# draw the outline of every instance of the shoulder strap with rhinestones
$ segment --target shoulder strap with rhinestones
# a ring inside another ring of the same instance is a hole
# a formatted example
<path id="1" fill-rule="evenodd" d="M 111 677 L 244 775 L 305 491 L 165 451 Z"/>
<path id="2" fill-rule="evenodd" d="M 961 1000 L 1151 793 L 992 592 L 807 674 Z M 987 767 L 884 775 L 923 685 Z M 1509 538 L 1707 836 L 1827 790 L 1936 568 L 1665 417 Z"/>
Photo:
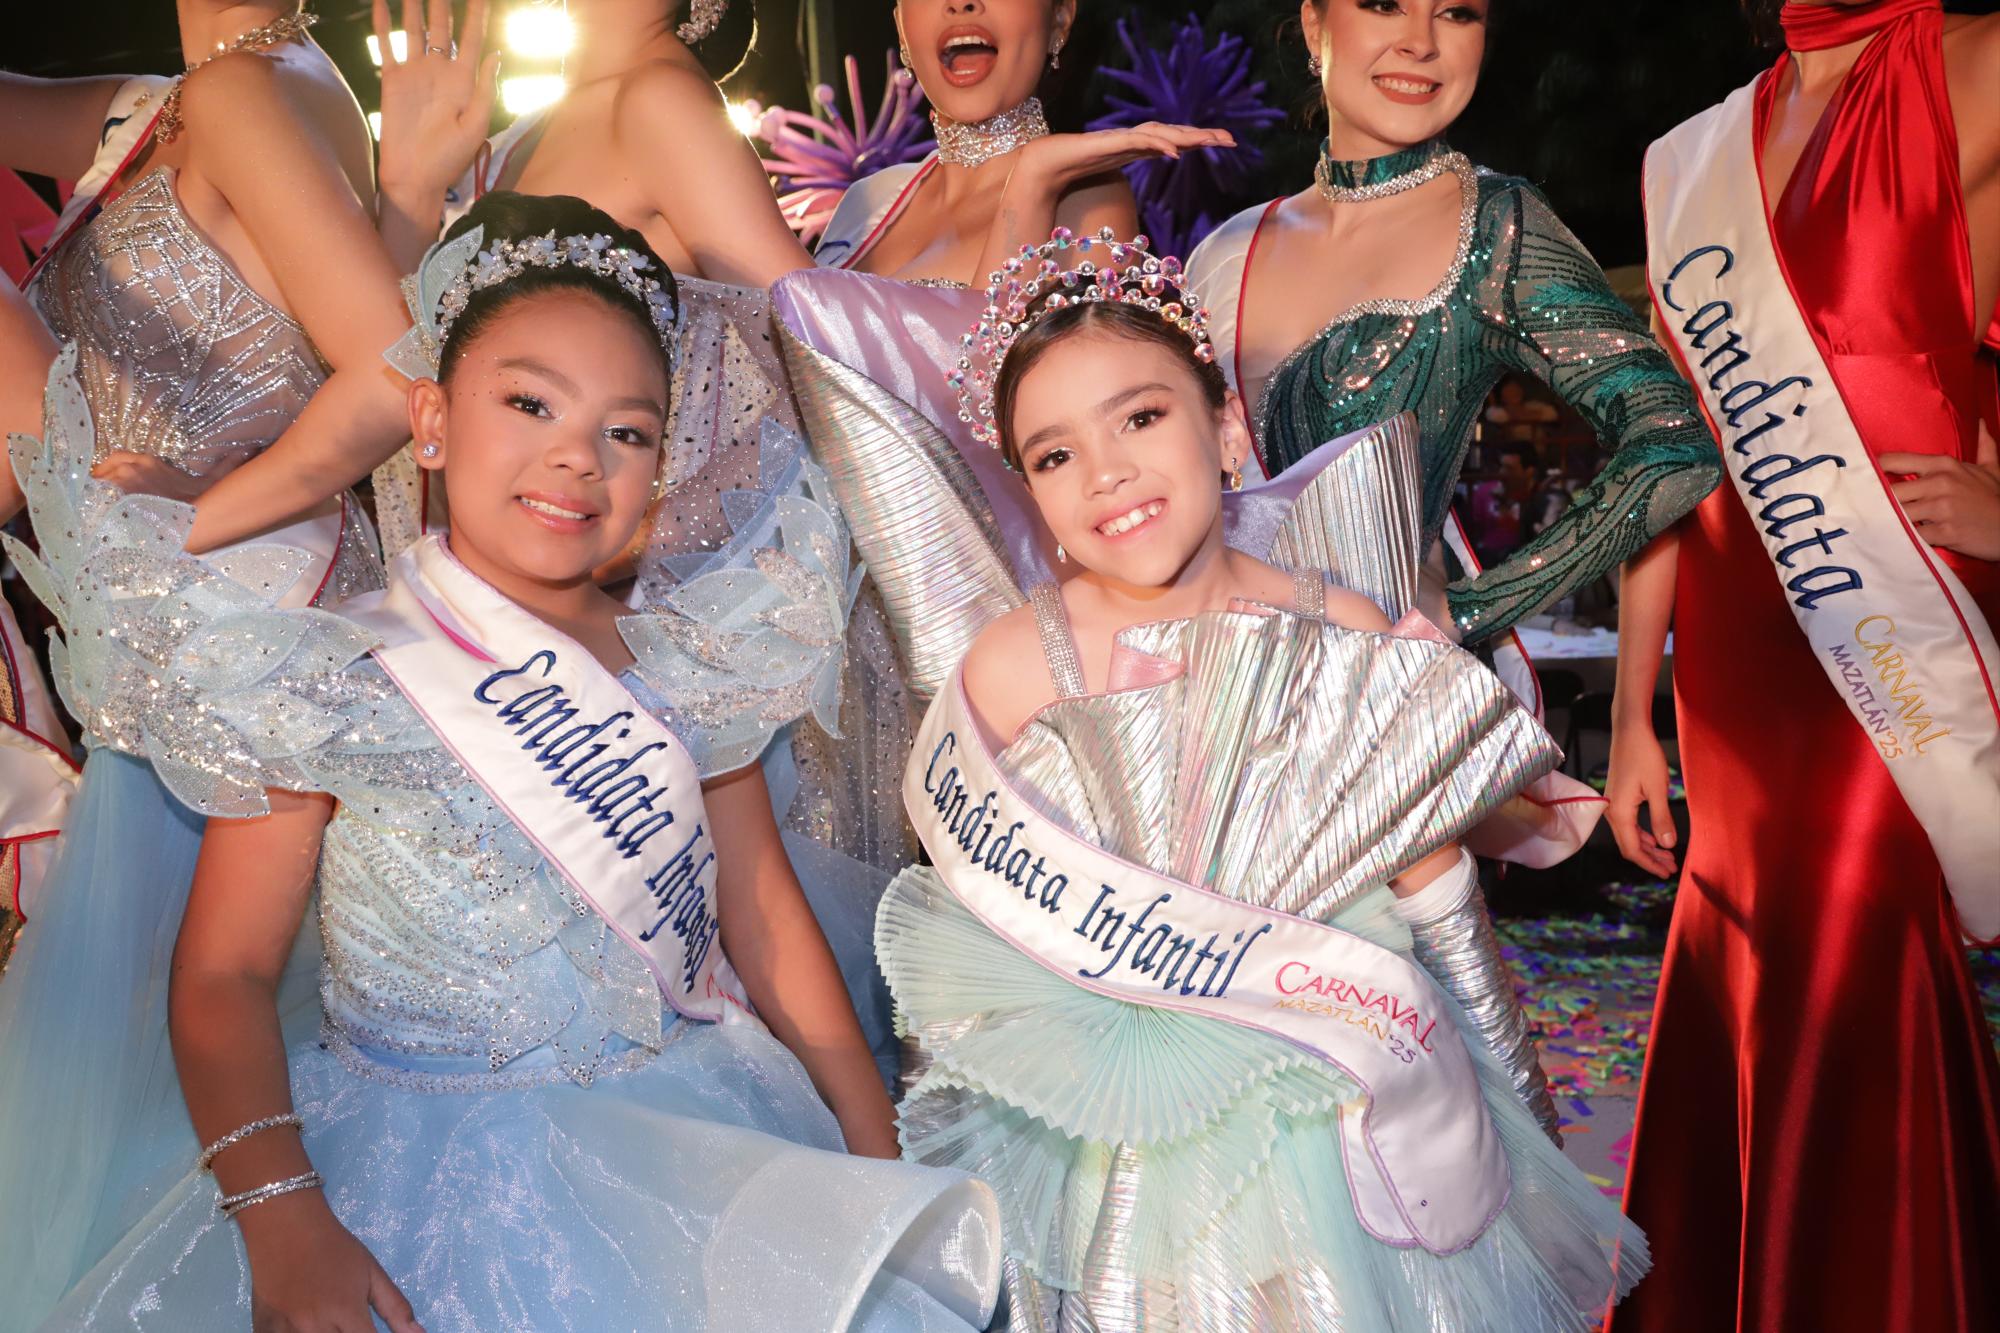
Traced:
<path id="1" fill-rule="evenodd" d="M 1051 678 L 1060 698 L 1080 697 L 1088 692 L 1059 586 L 1053 582 L 1044 582 L 1031 587 L 1029 594 Z"/>

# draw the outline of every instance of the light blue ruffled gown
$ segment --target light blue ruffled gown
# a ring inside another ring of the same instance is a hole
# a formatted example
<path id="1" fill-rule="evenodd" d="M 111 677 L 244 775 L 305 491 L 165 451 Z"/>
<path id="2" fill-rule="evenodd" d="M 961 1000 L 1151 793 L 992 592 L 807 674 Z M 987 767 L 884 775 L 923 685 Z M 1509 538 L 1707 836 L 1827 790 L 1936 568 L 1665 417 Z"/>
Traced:
<path id="1" fill-rule="evenodd" d="M 27 472 L 36 515 L 78 527 L 86 548 L 118 548 L 113 573 L 84 569 L 68 628 L 76 679 L 103 679 L 83 641 L 92 619 L 155 609 L 160 591 L 191 613 L 164 629 L 147 657 L 160 710 L 200 709 L 212 726 L 170 774 L 199 805 L 239 812 L 267 786 L 328 792 L 339 801 L 322 843 L 316 898 L 323 1028 L 288 1050 L 293 1100 L 330 1206 L 397 1280 L 428 1330 L 784 1329 L 970 1333 L 988 1319 L 998 1280 L 998 1212 L 991 1190 L 962 1173 L 845 1156 L 838 1127 L 792 1054 L 758 1027 L 714 1027 L 674 1016 L 640 956 L 610 929 L 468 773 L 374 663 L 361 627 L 328 612 L 276 610 L 258 593 L 275 549 L 221 569 L 179 554 L 180 506 L 105 521 L 55 440 Z M 837 692 L 848 545 L 814 468 L 794 458 L 734 535 L 664 611 L 625 622 L 640 667 L 623 678 L 637 699 L 676 730 L 707 777 L 756 761 L 778 727 Z M 248 1327 L 252 1289 L 238 1229 L 216 1213 L 214 1180 L 193 1170 L 191 1139 L 170 1180 L 124 1199 L 106 1198 L 91 1225 L 124 1232 L 42 1327 L 162 1329 Z"/>
<path id="2" fill-rule="evenodd" d="M 40 904 L 0 979 L 0 1288 L 0 1331 L 25 1326 L 105 1251 L 117 1200 L 179 1156 L 191 1138 L 165 1038 L 168 965 L 198 850 L 203 820 L 169 794 L 147 761 L 114 751 L 90 734 L 91 752 Z M 153 454 L 199 475 L 235 463 L 267 447 L 293 421 L 325 376 L 304 329 L 257 294 L 191 224 L 178 203 L 170 168 L 143 176 L 59 248 L 29 293 L 56 336 L 75 345 L 84 397 L 97 423 L 99 454 L 116 449 Z M 321 596 L 329 601 L 380 584 L 372 538 L 356 517 Z"/>

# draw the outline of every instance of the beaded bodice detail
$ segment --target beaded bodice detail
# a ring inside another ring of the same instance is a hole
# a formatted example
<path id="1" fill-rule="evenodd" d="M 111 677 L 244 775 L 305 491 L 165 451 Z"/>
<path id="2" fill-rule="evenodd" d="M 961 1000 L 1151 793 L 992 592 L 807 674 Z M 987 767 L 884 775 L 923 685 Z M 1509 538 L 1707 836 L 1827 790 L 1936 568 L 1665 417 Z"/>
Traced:
<path id="1" fill-rule="evenodd" d="M 371 661 L 344 672 L 343 687 L 354 700 L 366 696 L 365 725 L 316 757 L 314 777 L 341 802 L 323 839 L 318 879 L 326 1043 L 356 1073 L 418 1090 L 447 1092 L 523 1086 L 568 1079 L 579 1083 L 644 1065 L 661 1048 L 675 1020 L 638 953 L 614 934 L 471 777 Z M 674 723 L 665 703 L 629 671 L 620 680 L 648 710 Z"/>
<path id="2" fill-rule="evenodd" d="M 1440 286 L 1419 300 L 1370 302 L 1342 313 L 1278 364 L 1267 379 L 1254 416 L 1267 467 L 1275 473 L 1332 437 L 1405 411 L 1415 412 L 1422 440 L 1423 540 L 1427 547 L 1442 531 L 1485 398 L 1505 373 L 1522 372 L 1544 380 L 1587 419 L 1614 456 L 1554 526 L 1504 563 L 1451 588 L 1452 616 L 1471 637 L 1494 632 L 1608 571 L 1693 507 L 1720 478 L 1714 448 L 1685 381 L 1538 191 L 1519 180 L 1468 167 L 1460 174 L 1462 207 L 1458 251 Z M 1440 160 L 1411 150 L 1381 167 L 1332 162 L 1342 182 L 1358 186 Z"/>
<path id="3" fill-rule="evenodd" d="M 116 450 L 151 454 L 199 476 L 246 459 L 268 446 L 291 424 L 326 377 L 319 357 L 303 328 L 255 291 L 191 223 L 175 195 L 173 170 L 160 167 L 143 176 L 58 249 L 31 289 L 31 297 L 57 337 L 79 345 L 79 376 L 96 428 L 98 456 Z"/>

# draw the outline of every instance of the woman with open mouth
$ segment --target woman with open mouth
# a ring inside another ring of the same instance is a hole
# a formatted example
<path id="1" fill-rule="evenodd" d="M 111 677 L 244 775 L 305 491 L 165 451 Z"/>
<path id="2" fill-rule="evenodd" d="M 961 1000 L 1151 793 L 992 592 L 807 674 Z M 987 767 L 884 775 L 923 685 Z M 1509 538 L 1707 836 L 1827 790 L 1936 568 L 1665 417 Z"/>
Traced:
<path id="1" fill-rule="evenodd" d="M 1058 68 L 1076 12 L 1077 0 L 898 0 L 895 11 L 903 62 L 931 104 L 939 148 L 920 163 L 887 167 L 849 187 L 815 252 L 818 262 L 932 286 L 983 285 L 987 275 L 1024 243 L 1039 243 L 1059 224 L 1086 235 L 1108 225 L 1123 236 L 1137 232 L 1136 204 L 1118 169 L 1141 158 L 1207 147 L 1234 147 L 1234 138 L 1224 131 L 1155 124 L 1083 134 L 1052 134 L 1037 93 L 1046 71 Z"/>
<path id="2" fill-rule="evenodd" d="M 1469 640 L 1492 636 L 1605 573 L 1688 512 L 1719 480 L 1716 456 L 1688 387 L 1536 187 L 1477 167 L 1443 138 L 1476 89 L 1490 17 L 1506 0 L 1302 0 L 1300 14 L 1310 62 L 1322 88 L 1329 131 L 1311 187 L 1240 213 L 1211 235 L 1189 259 L 1190 281 L 1210 300 L 1218 359 L 1247 404 L 1262 463 L 1275 473 L 1345 431 L 1412 409 L 1418 417 L 1431 618 Z M 1614 457 L 1558 522 L 1503 563 L 1483 573 L 1449 522 L 1451 497 L 1483 402 L 1502 375 L 1528 373 L 1549 384 L 1587 419 Z M 1451 545 L 1458 565 L 1448 590 L 1440 536 Z"/>

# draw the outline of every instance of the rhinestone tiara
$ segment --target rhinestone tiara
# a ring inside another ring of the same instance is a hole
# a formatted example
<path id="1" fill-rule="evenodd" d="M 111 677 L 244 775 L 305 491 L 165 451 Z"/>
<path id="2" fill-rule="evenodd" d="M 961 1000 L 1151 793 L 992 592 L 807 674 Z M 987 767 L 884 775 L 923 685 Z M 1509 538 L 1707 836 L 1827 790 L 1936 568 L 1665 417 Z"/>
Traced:
<path id="1" fill-rule="evenodd" d="M 441 344 L 475 292 L 504 283 L 532 267 L 549 268 L 573 266 L 611 279 L 645 305 L 664 342 L 676 331 L 677 309 L 675 298 L 657 278 L 646 275 L 655 266 L 649 257 L 613 243 L 609 236 L 580 234 L 559 238 L 551 231 L 540 236 L 499 241 L 481 250 L 443 292 L 438 302 L 435 336 Z"/>
<path id="2" fill-rule="evenodd" d="M 651 275 L 657 267 L 648 256 L 614 244 L 609 236 L 600 234 L 557 237 L 553 230 L 538 237 L 501 240 L 485 246 L 483 228 L 475 227 L 458 237 L 433 245 L 418 269 L 402 283 L 413 326 L 384 356 L 393 367 L 413 379 L 437 374 L 443 343 L 453 323 L 463 314 L 475 292 L 503 283 L 531 268 L 577 267 L 607 277 L 645 305 L 672 365 L 678 350 L 678 307 L 671 274 L 660 268 L 667 281 Z"/>
<path id="3" fill-rule="evenodd" d="M 970 426 L 974 437 L 992 448 L 1000 445 L 993 398 L 1004 360 L 1016 341 L 1046 315 L 1078 303 L 1112 300 L 1151 311 L 1189 337 L 1197 360 L 1212 363 L 1215 354 L 1207 329 L 1209 317 L 1199 295 L 1185 285 L 1185 276 L 1179 259 L 1153 255 L 1144 234 L 1124 242 L 1107 226 L 1093 236 L 1078 237 L 1067 227 L 1058 227 L 1044 245 L 1026 245 L 992 275 L 978 324 L 961 338 L 961 355 L 946 379 L 960 399 L 959 419 Z"/>

